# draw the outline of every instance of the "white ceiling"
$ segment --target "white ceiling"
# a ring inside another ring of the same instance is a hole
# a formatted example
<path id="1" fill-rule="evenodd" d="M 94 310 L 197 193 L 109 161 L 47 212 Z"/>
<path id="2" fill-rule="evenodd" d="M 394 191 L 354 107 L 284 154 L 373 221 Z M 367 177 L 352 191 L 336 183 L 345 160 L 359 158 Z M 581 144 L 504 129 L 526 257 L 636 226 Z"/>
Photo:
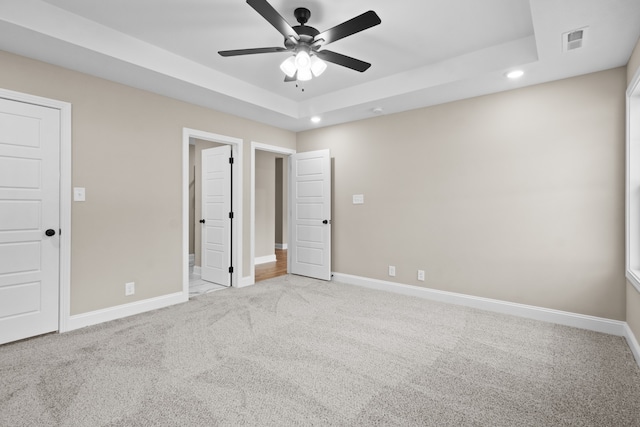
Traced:
<path id="1" fill-rule="evenodd" d="M 0 50 L 16 53 L 286 129 L 297 131 L 371 117 L 375 107 L 388 114 L 588 73 L 625 65 L 640 34 L 640 0 L 356 0 L 331 2 L 316 0 L 270 0 L 271 5 L 294 26 L 293 9 L 304 6 L 312 12 L 308 25 L 323 31 L 371 9 L 382 19 L 382 24 L 331 44 L 328 49 L 372 63 L 372 67 L 363 74 L 331 63 L 324 75 L 304 84 L 286 83 L 279 66 L 288 53 L 278 53 L 222 58 L 217 51 L 283 45 L 283 36 L 242 0 L 0 0 Z M 563 53 L 562 33 L 588 26 L 583 48 Z M 505 72 L 517 68 L 524 70 L 526 76 L 515 82 L 504 78 Z M 323 117 L 319 126 L 309 122 L 312 114 Z"/>

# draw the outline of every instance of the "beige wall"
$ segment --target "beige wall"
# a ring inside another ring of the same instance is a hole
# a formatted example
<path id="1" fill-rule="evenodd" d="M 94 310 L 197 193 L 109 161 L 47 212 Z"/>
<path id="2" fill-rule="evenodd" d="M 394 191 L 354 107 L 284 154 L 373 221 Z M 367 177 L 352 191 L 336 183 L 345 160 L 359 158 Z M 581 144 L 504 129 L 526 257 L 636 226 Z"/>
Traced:
<path id="1" fill-rule="evenodd" d="M 222 146 L 223 144 L 191 138 L 192 143 L 193 141 L 194 153 L 194 210 L 189 214 L 194 223 L 194 249 L 195 258 L 194 266 L 201 266 L 202 242 L 202 224 L 199 222 L 202 217 L 202 150 Z"/>
<path id="2" fill-rule="evenodd" d="M 333 271 L 620 320 L 625 319 L 624 236 L 624 96 L 626 75 L 624 67 L 612 70 L 408 112 L 299 133 L 298 152 L 330 148 L 334 162 L 333 241 Z M 364 205 L 352 205 L 352 194 L 364 194 Z M 416 281 L 417 269 L 426 270 L 426 282 Z M 387 277 L 387 266 L 396 265 L 397 277 Z"/>
<path id="3" fill-rule="evenodd" d="M 387 265 L 396 265 L 398 274 L 394 281 L 617 319 L 625 319 L 625 283 L 623 275 L 624 104 L 625 68 L 621 68 L 542 85 L 298 134 L 298 152 L 330 147 L 334 161 L 334 237 L 333 266 L 335 271 L 388 280 Z M 73 186 L 87 187 L 87 202 L 73 204 L 71 298 L 72 315 L 180 291 L 181 287 L 182 127 L 188 127 L 244 139 L 244 168 L 243 277 L 249 273 L 250 140 L 296 149 L 296 134 L 283 130 L 0 51 L 0 87 L 69 102 L 73 105 Z M 633 288 L 626 286 L 627 320 L 636 334 L 640 336 L 640 301 Z M 136 296 L 124 298 L 124 282 L 136 281 Z M 637 45 L 626 74 L 631 77 L 640 59 Z M 351 205 L 351 194 L 365 193 L 365 205 Z M 414 280 L 418 267 L 427 271 L 425 283 Z"/>
<path id="4" fill-rule="evenodd" d="M 275 230 L 275 242 L 280 245 L 287 244 L 288 240 L 288 157 L 281 157 L 276 159 L 276 207 Z"/>
<path id="5" fill-rule="evenodd" d="M 276 192 L 275 183 L 276 170 L 275 163 L 276 155 L 272 153 L 264 151 L 256 150 L 255 197 L 255 258 L 260 257 L 271 256 L 275 254 L 275 214 L 276 210 L 275 205 Z"/>
<path id="6" fill-rule="evenodd" d="M 243 276 L 249 275 L 250 140 L 258 140 L 266 144 L 295 149 L 296 137 L 294 133 L 172 99 L 4 52 L 0 52 L 0 87 L 72 103 L 72 130 L 73 186 L 86 187 L 87 202 L 72 204 L 71 313 L 77 314 L 182 291 L 182 128 L 186 127 L 244 139 L 243 205 L 246 210 L 243 223 Z M 124 297 L 124 282 L 136 281 L 136 295 Z"/>
<path id="7" fill-rule="evenodd" d="M 640 293 L 629 283 L 627 283 L 626 290 L 626 320 L 637 339 L 640 338 Z M 639 40 L 628 63 L 627 70 L 627 84 L 629 84 L 640 67 L 640 40 Z"/>

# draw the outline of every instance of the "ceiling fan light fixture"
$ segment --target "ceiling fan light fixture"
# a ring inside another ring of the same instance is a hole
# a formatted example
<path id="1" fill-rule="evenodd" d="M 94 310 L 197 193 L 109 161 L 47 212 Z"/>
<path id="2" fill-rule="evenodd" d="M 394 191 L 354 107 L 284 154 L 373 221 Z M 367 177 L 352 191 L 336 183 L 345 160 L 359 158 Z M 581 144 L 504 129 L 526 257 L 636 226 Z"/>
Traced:
<path id="1" fill-rule="evenodd" d="M 311 57 L 311 70 L 314 76 L 318 77 L 326 70 L 327 66 L 326 62 L 325 62 L 316 56 L 315 55 Z"/>
<path id="2" fill-rule="evenodd" d="M 289 56 L 285 61 L 281 63 L 280 68 L 288 77 L 293 77 L 295 74 L 297 70 L 295 57 L 293 56 Z"/>
<path id="3" fill-rule="evenodd" d="M 312 73 L 310 68 L 305 68 L 307 69 L 298 69 L 297 80 L 302 81 L 308 81 L 312 79 Z"/>
<path id="4" fill-rule="evenodd" d="M 218 54 L 224 57 L 246 55 L 287 52 L 292 53 L 292 57 L 281 63 L 280 68 L 286 75 L 285 82 L 291 82 L 299 80 L 309 80 L 322 74 L 327 66 L 324 61 L 333 63 L 356 71 L 365 72 L 372 64 L 351 57 L 327 50 L 318 52 L 321 47 L 381 24 L 381 18 L 372 10 L 367 11 L 328 30 L 321 32 L 315 28 L 306 25 L 311 15 L 309 9 L 300 6 L 294 10 L 294 16 L 300 25 L 292 27 L 276 10 L 267 0 L 247 0 L 245 1 L 284 37 L 284 47 L 268 47 L 219 51 Z M 322 58 L 313 58 L 319 53 Z"/>
<path id="5" fill-rule="evenodd" d="M 311 59 L 308 52 L 301 50 L 296 54 L 295 59 L 295 64 L 298 70 L 299 71 L 306 70 L 310 70 L 311 68 Z"/>

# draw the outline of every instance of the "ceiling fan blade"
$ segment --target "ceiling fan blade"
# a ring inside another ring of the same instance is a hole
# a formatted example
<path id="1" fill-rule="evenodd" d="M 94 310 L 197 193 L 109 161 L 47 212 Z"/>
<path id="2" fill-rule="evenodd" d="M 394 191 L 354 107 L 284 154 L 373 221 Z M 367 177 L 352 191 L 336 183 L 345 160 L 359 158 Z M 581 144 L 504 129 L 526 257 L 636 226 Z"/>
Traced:
<path id="1" fill-rule="evenodd" d="M 281 15 L 265 0 L 247 0 L 247 3 L 253 8 L 274 27 L 287 39 L 293 38 L 295 41 L 299 40 L 299 36 L 297 33 Z"/>
<path id="2" fill-rule="evenodd" d="M 322 45 L 325 45 L 380 24 L 381 20 L 377 14 L 373 11 L 369 11 L 360 15 L 321 33 L 314 37 L 314 42 L 322 41 Z"/>
<path id="3" fill-rule="evenodd" d="M 283 52 L 288 51 L 288 49 L 281 47 L 267 47 L 263 48 L 258 48 L 244 49 L 234 50 L 220 51 L 218 52 L 221 56 L 226 57 L 233 56 L 246 55 L 266 53 L 270 53 Z"/>
<path id="4" fill-rule="evenodd" d="M 327 50 L 323 50 L 321 51 L 317 51 L 315 54 L 323 60 L 352 69 L 357 71 L 362 72 L 366 71 L 371 65 L 371 64 L 354 58 L 331 51 Z"/>

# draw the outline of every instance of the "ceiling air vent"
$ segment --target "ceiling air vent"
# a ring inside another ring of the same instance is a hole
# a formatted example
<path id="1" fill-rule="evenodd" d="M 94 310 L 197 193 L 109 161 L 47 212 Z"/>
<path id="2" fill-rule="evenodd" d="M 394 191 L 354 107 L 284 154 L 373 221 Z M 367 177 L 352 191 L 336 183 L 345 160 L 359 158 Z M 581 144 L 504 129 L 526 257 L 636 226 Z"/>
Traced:
<path id="1" fill-rule="evenodd" d="M 562 34 L 563 42 L 563 52 L 567 52 L 569 51 L 578 49 L 583 47 L 585 42 L 588 27 L 578 29 L 567 32 Z"/>

